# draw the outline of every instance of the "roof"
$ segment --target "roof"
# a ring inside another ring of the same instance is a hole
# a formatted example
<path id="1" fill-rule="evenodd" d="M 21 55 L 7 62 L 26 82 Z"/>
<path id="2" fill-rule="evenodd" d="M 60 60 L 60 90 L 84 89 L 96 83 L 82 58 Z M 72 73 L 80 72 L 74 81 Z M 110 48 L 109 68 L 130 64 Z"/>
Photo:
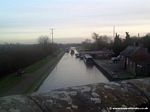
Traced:
<path id="1" fill-rule="evenodd" d="M 138 63 L 150 63 L 150 54 L 148 53 L 146 48 L 142 47 L 128 46 L 130 47 L 128 47 L 123 51 L 119 54 L 122 55 L 126 57 L 129 57 L 133 60 Z"/>
<path id="2" fill-rule="evenodd" d="M 141 47 L 129 46 L 119 54 L 127 57 L 129 57 L 136 51 Z"/>

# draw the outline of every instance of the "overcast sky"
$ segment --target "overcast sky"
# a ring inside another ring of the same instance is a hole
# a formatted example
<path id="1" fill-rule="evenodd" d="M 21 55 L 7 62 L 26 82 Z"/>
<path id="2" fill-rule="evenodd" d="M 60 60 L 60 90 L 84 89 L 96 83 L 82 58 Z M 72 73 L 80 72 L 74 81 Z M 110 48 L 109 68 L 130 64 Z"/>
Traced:
<path id="1" fill-rule="evenodd" d="M 62 41 L 64 37 L 63 43 L 66 38 L 72 38 L 72 41 L 76 42 L 77 38 L 90 38 L 92 32 L 96 32 L 102 35 L 107 35 L 112 36 L 112 28 L 114 24 L 116 27 L 116 32 L 120 33 L 122 36 L 126 33 L 123 33 L 127 31 L 131 33 L 131 35 L 137 35 L 139 32 L 142 36 L 146 33 L 150 32 L 150 0 L 4 0 L 0 0 L 0 41 L 3 42 L 9 41 L 12 42 L 18 42 L 22 41 L 27 42 L 36 40 L 40 35 L 50 35 L 50 28 L 54 28 L 54 36 L 58 41 L 60 37 Z"/>

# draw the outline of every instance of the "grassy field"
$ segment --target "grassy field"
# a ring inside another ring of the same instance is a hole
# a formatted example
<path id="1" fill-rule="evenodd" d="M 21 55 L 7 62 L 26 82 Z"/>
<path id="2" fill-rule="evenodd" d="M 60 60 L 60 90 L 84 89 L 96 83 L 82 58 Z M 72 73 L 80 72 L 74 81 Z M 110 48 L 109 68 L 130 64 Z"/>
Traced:
<path id="1" fill-rule="evenodd" d="M 40 85 L 43 81 L 49 74 L 53 69 L 59 61 L 64 53 L 63 54 L 62 52 L 57 55 L 55 55 L 49 56 L 31 65 L 24 69 L 25 73 L 21 76 L 17 76 L 16 73 L 8 75 L 7 77 L 3 78 L 0 79 L 0 96 L 10 95 L 15 94 L 24 94 L 34 92 Z"/>

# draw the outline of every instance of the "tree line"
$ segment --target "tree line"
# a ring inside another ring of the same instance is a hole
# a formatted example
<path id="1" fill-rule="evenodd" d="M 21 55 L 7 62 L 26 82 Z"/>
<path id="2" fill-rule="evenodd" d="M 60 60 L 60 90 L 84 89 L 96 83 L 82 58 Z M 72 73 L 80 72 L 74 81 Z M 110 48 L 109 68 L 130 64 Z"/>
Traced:
<path id="1" fill-rule="evenodd" d="M 56 53 L 59 49 L 58 45 L 56 44 L 51 45 L 49 38 L 46 36 L 40 36 L 38 40 L 38 44 L 20 44 L 1 44 L 0 47 L 0 77 L 5 76 L 12 73 L 17 71 L 18 70 L 28 66 L 36 62 L 49 55 L 56 55 Z"/>
<path id="2" fill-rule="evenodd" d="M 129 33 L 130 32 L 125 32 L 125 38 L 120 37 L 120 36 L 117 32 L 113 41 L 110 37 L 109 37 L 106 35 L 100 35 L 94 32 L 92 35 L 92 37 L 93 41 L 89 39 L 87 39 L 84 41 L 82 43 L 83 48 L 91 50 L 101 50 L 105 48 L 108 49 L 113 50 L 116 55 L 119 55 L 120 52 L 124 50 L 127 46 L 142 46 L 148 49 L 149 53 L 150 51 L 150 33 L 146 34 L 145 36 L 139 37 L 133 36 L 131 37 Z"/>

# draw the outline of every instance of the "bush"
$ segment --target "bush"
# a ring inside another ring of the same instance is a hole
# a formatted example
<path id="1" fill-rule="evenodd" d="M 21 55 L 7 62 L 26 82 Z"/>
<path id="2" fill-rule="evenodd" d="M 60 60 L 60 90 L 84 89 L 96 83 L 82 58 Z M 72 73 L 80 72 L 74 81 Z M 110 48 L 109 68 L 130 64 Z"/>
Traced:
<path id="1" fill-rule="evenodd" d="M 49 55 L 53 55 L 57 48 L 55 45 L 51 46 L 53 45 L 49 44 L 45 47 L 43 47 L 43 46 L 39 44 L 33 45 L 29 45 L 13 44 L 6 44 L 4 45 L 0 45 L 0 76 L 4 76 L 11 73 L 16 72 L 18 69 L 26 67 L 45 57 Z"/>

